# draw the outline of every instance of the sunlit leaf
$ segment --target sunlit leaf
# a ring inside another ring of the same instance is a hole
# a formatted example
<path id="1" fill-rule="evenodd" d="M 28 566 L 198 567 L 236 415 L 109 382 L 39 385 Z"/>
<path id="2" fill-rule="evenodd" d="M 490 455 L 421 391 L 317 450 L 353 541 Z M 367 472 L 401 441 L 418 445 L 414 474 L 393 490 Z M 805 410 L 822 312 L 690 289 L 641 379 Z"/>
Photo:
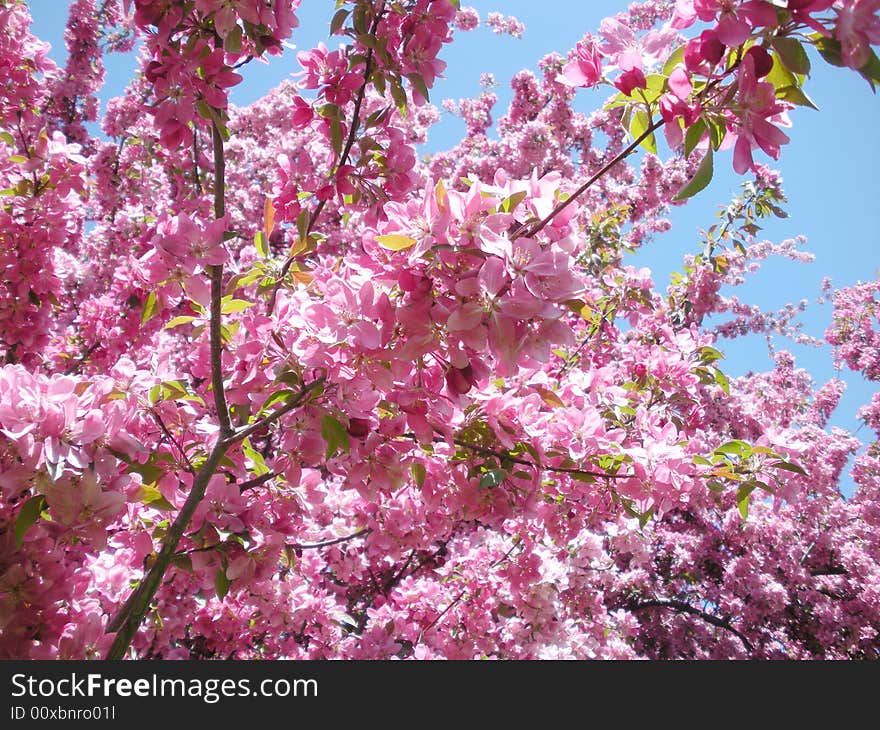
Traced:
<path id="1" fill-rule="evenodd" d="M 400 251 L 411 247 L 417 243 L 416 239 L 409 236 L 398 234 L 387 234 L 385 235 L 379 235 L 375 237 L 376 242 L 380 244 L 384 248 L 394 251 Z"/>
<path id="2" fill-rule="evenodd" d="M 489 489 L 494 488 L 503 483 L 506 473 L 500 469 L 494 469 L 487 472 L 480 478 L 479 489 Z"/>
<path id="3" fill-rule="evenodd" d="M 707 187 L 713 176 L 713 153 L 711 149 L 708 149 L 695 174 L 685 187 L 678 193 L 674 199 L 676 201 L 684 200 L 693 196 Z"/>
<path id="4" fill-rule="evenodd" d="M 20 509 L 16 519 L 14 531 L 15 545 L 16 549 L 20 548 L 23 542 L 24 537 L 29 528 L 39 519 L 41 513 L 46 507 L 46 501 L 44 495 L 36 495 L 25 502 Z"/>
<path id="5" fill-rule="evenodd" d="M 809 59 L 805 50 L 801 42 L 794 38 L 789 36 L 780 36 L 772 39 L 771 44 L 778 55 L 783 64 L 791 71 L 798 74 L 808 74 L 811 67 Z"/>
<path id="6" fill-rule="evenodd" d="M 328 459 L 340 450 L 346 453 L 349 451 L 350 445 L 349 436 L 345 427 L 338 419 L 329 414 L 325 414 L 322 418 L 321 427 L 321 434 L 326 444 L 326 458 Z"/>

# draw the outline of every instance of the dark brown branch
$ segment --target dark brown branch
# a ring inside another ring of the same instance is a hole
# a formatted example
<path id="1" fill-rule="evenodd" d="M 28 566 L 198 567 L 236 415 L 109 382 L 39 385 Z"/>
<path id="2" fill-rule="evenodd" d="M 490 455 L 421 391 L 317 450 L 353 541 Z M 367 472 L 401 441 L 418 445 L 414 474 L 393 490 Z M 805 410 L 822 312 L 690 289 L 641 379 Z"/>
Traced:
<path id="1" fill-rule="evenodd" d="M 373 69 L 373 48 L 369 48 L 366 57 L 362 83 L 356 95 L 348 136 L 340 154 L 339 159 L 331 171 L 331 175 L 345 165 L 357 138 L 357 133 L 360 127 L 360 114 Z M 281 269 L 279 278 L 272 291 L 267 307 L 269 315 L 273 312 L 278 290 L 281 286 L 294 261 L 294 257 L 288 256 Z M 326 204 L 326 200 L 320 200 L 310 216 L 306 232 L 307 237 L 313 230 L 318 219 Z M 370 30 L 369 34 L 374 36 L 384 11 L 384 5 L 377 14 Z"/>
<path id="2" fill-rule="evenodd" d="M 212 386 L 220 429 L 220 437 L 212 449 L 206 461 L 196 473 L 190 492 L 168 531 L 156 560 L 145 576 L 107 626 L 107 633 L 117 633 L 107 655 L 107 659 L 121 659 L 134 638 L 176 552 L 178 545 L 206 491 L 208 484 L 229 446 L 223 438 L 233 432 L 225 397 L 222 372 L 222 266 L 211 266 L 208 270 L 211 282 L 210 333 L 210 347 Z M 218 126 L 212 123 L 215 171 L 214 192 L 214 212 L 216 220 L 225 217 L 225 162 L 223 148 L 223 139 Z"/>
<path id="3" fill-rule="evenodd" d="M 196 127 L 193 131 L 192 158 L 193 170 L 193 180 L 197 194 L 202 195 L 203 191 L 198 163 L 198 130 Z"/>
<path id="4" fill-rule="evenodd" d="M 550 213 L 535 224 L 524 224 L 511 236 L 511 240 L 526 236 L 531 237 L 540 231 L 595 183 L 616 165 L 628 156 L 646 139 L 664 124 L 662 117 L 651 125 L 629 145 L 583 184 L 564 201 L 556 205 Z"/>
<path id="5" fill-rule="evenodd" d="M 238 484 L 239 491 L 242 493 L 250 489 L 258 487 L 276 477 L 279 476 L 278 472 L 273 472 L 269 472 Z"/>
<path id="6" fill-rule="evenodd" d="M 185 463 L 185 469 L 190 473 L 195 474 L 196 470 L 182 446 L 177 440 L 167 427 L 160 415 L 154 408 L 150 408 L 149 411 L 156 421 L 163 433 L 177 449 Z"/>
<path id="7" fill-rule="evenodd" d="M 301 550 L 313 549 L 317 549 L 343 543 L 368 534 L 372 532 L 372 528 L 364 528 L 354 533 L 343 537 L 326 540 L 315 543 L 289 543 L 288 547 Z"/>
<path id="8" fill-rule="evenodd" d="M 223 343 L 222 334 L 222 287 L 223 265 L 209 266 L 211 285 L 210 332 L 211 378 L 215 406 L 220 426 L 221 438 L 230 435 L 233 430 L 231 423 L 223 385 L 222 358 Z M 215 220 L 225 217 L 225 164 L 222 135 L 216 123 L 212 123 L 214 164 L 215 168 L 214 193 L 214 208 Z"/>
<path id="9" fill-rule="evenodd" d="M 431 623 L 420 631 L 418 641 L 419 643 L 426 632 L 432 629 L 451 609 L 459 603 L 466 594 L 466 591 L 462 591 Z"/>
<path id="10" fill-rule="evenodd" d="M 671 599 L 651 599 L 634 602 L 626 605 L 627 610 L 635 611 L 653 608 L 664 608 L 692 615 L 711 625 L 728 631 L 739 639 L 748 653 L 752 654 L 754 650 L 750 641 L 727 620 L 717 617 L 682 601 Z"/>
<path id="11" fill-rule="evenodd" d="M 83 351 L 82 354 L 65 369 L 64 374 L 69 375 L 78 373 L 80 369 L 87 361 L 90 356 L 99 345 L 96 341 Z"/>
<path id="12" fill-rule="evenodd" d="M 292 400 L 269 415 L 229 435 L 220 442 L 224 448 L 228 448 L 248 437 L 255 432 L 267 427 L 274 423 L 284 415 L 298 407 L 310 396 L 315 389 L 323 385 L 325 378 L 321 377 L 306 386 L 304 385 Z"/>
<path id="13" fill-rule="evenodd" d="M 825 566 L 827 567 L 813 569 L 809 571 L 811 576 L 817 577 L 815 576 L 849 575 L 849 572 L 844 567 L 838 566 Z"/>
<path id="14" fill-rule="evenodd" d="M 634 474 L 622 474 L 578 468 L 544 465 L 512 455 L 506 451 L 501 451 L 456 438 L 452 442 L 457 446 L 485 456 L 491 456 L 542 471 L 593 477 L 598 478 L 621 479 L 632 478 Z M 415 434 L 405 432 L 401 437 L 416 440 Z M 436 437 L 432 440 L 436 443 L 449 443 L 441 437 Z"/>

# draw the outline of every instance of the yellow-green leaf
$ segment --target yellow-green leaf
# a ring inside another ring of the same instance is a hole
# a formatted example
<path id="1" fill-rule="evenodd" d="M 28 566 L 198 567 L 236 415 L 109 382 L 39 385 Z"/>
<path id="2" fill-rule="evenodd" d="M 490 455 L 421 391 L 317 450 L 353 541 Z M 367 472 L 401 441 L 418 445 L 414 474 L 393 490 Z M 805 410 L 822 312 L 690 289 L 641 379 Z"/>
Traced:
<path id="1" fill-rule="evenodd" d="M 409 236 L 397 234 L 389 234 L 385 235 L 380 235 L 375 237 L 376 242 L 385 248 L 394 251 L 400 251 L 411 247 L 417 243 L 416 239 Z"/>
<path id="2" fill-rule="evenodd" d="M 27 530 L 39 519 L 41 513 L 46 506 L 45 496 L 41 495 L 33 496 L 23 504 L 19 512 L 15 525 L 15 545 L 16 549 L 20 548 Z"/>
<path id="3" fill-rule="evenodd" d="M 254 303 L 249 301 L 224 297 L 221 307 L 222 314 L 228 314 L 240 312 L 254 306 Z"/>
<path id="4" fill-rule="evenodd" d="M 179 316 L 172 319 L 165 325 L 164 329 L 172 329 L 179 326 L 193 322 L 197 318 L 193 316 Z"/>
<path id="5" fill-rule="evenodd" d="M 693 178 L 683 188 L 674 199 L 676 201 L 684 200 L 691 197 L 704 189 L 709 183 L 713 176 L 713 153 L 711 147 L 707 152 L 700 164 Z"/>

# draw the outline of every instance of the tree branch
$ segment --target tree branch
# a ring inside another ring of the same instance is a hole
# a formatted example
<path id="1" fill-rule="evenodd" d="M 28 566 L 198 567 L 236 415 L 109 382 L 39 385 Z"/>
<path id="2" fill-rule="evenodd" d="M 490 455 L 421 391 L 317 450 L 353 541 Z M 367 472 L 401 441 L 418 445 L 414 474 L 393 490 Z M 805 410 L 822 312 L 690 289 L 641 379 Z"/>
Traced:
<path id="1" fill-rule="evenodd" d="M 198 505 L 204 496 L 209 482 L 226 451 L 222 443 L 218 442 L 212 450 L 206 462 L 199 470 L 185 502 L 168 531 L 157 559 L 144 578 L 133 591 L 125 603 L 107 625 L 106 633 L 117 632 L 106 659 L 121 659 L 133 639 L 160 584 L 162 579 L 176 552 L 177 547 Z"/>
<path id="2" fill-rule="evenodd" d="M 611 169 L 630 154 L 646 139 L 664 124 L 662 116 L 651 125 L 629 145 L 583 184 L 568 198 L 555 206 L 553 210 L 543 219 L 534 224 L 524 224 L 512 234 L 511 240 L 526 236 L 531 237 L 540 231 Z"/>
<path id="3" fill-rule="evenodd" d="M 664 608 L 695 616 L 707 623 L 716 627 L 724 629 L 735 635 L 742 643 L 748 654 L 752 654 L 754 650 L 752 645 L 745 635 L 732 626 L 729 621 L 715 616 L 682 601 L 671 599 L 651 599 L 630 603 L 625 606 L 628 610 L 635 611 L 651 608 Z"/>
<path id="4" fill-rule="evenodd" d="M 348 136 L 339 157 L 339 161 L 332 167 L 331 176 L 346 163 L 357 136 L 357 132 L 360 126 L 360 113 L 373 68 L 373 48 L 369 48 L 366 57 L 362 83 L 356 95 Z M 267 307 L 267 312 L 271 315 L 274 309 L 278 290 L 281 286 L 294 261 L 294 257 L 288 255 L 281 269 L 279 278 L 272 291 Z M 320 200 L 309 218 L 306 235 L 310 234 L 326 204 L 326 200 Z M 374 19 L 369 35 L 374 35 L 384 12 L 384 4 Z"/>
<path id="5" fill-rule="evenodd" d="M 323 541 L 315 543 L 288 543 L 288 547 L 301 550 L 313 549 L 317 549 L 343 543 L 368 534 L 372 532 L 372 528 L 364 528 L 354 533 L 343 537 Z"/>
<path id="6" fill-rule="evenodd" d="M 308 385 L 301 388 L 294 399 L 267 416 L 237 431 L 233 432 L 220 442 L 226 449 L 248 437 L 255 432 L 271 425 L 287 413 L 300 406 L 307 397 L 311 395 L 314 390 L 326 381 L 323 375 Z"/>
<path id="7" fill-rule="evenodd" d="M 223 342 L 222 337 L 222 314 L 221 310 L 223 265 L 209 266 L 211 285 L 210 322 L 210 349 L 212 389 L 220 427 L 221 439 L 233 432 L 226 400 L 223 382 L 222 363 Z M 216 123 L 212 122 L 214 164 L 215 168 L 214 193 L 214 208 L 215 220 L 225 217 L 225 164 L 222 135 Z"/>
<path id="8" fill-rule="evenodd" d="M 240 494 L 250 489 L 258 487 L 276 477 L 280 475 L 278 472 L 271 471 L 241 483 L 237 484 Z"/>
<path id="9" fill-rule="evenodd" d="M 620 479 L 633 478 L 634 474 L 621 474 L 570 467 L 542 465 L 532 461 L 511 455 L 509 452 L 496 450 L 457 438 L 452 441 L 457 446 L 470 450 L 482 455 L 491 456 L 542 471 L 593 477 L 599 478 Z M 405 433 L 400 436 L 415 441 L 418 437 L 413 433 Z M 449 443 L 441 437 L 434 437 L 433 443 Z"/>
<path id="10" fill-rule="evenodd" d="M 152 406 L 149 411 L 156 421 L 163 433 L 176 448 L 179 452 L 181 457 L 185 463 L 185 469 L 190 473 L 195 474 L 196 470 L 184 449 L 167 427 L 160 415 Z"/>

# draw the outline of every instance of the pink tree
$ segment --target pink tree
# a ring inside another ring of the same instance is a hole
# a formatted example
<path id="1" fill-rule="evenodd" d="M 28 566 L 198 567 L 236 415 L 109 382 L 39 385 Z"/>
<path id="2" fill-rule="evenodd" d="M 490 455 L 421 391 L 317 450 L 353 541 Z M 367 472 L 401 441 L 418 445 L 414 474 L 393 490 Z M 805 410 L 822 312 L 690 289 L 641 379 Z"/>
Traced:
<path id="1" fill-rule="evenodd" d="M 818 386 L 782 351 L 772 372 L 731 380 L 719 369 L 721 339 L 748 331 L 789 333 L 797 308 L 767 314 L 721 292 L 769 255 L 804 257 L 794 242 L 757 241 L 755 222 L 785 201 L 776 174 L 755 157 L 779 157 L 792 107 L 811 104 L 804 90 L 811 44 L 829 61 L 880 82 L 880 4 L 874 0 L 645 1 L 610 19 L 564 56 L 554 54 L 512 79 L 513 100 L 490 134 L 496 100 L 490 89 L 456 106 L 469 130 L 459 145 L 422 163 L 415 151 L 439 116 L 429 101 L 445 43 L 479 23 L 478 13 L 451 0 L 343 2 L 329 23 L 334 44 L 298 53 L 299 75 L 248 108 L 233 108 L 227 96 L 256 58 L 278 53 L 297 25 L 298 0 L 76 2 L 70 7 L 68 68 L 53 65 L 18 0 L 0 0 L 0 172 L 3 287 L 0 291 L 0 541 L 0 656 L 11 658 L 208 658 L 876 657 L 880 643 L 878 446 L 826 425 L 843 389 L 839 380 Z M 664 294 L 626 254 L 666 227 L 665 210 L 706 187 L 717 152 L 731 147 L 735 171 L 752 174 L 743 194 Z M 876 282 L 833 293 L 835 320 L 827 335 L 841 362 L 877 381 L 880 324 Z M 141 71 L 101 119 L 103 138 L 92 137 L 104 50 L 129 50 L 139 37 Z M 612 88 L 608 104 L 590 116 L 573 110 L 578 87 Z M 853 454 L 856 493 L 845 501 L 837 486 Z M 517 20 L 493 14 L 486 21 L 497 32 L 522 33 Z M 860 414 L 880 439 L 878 396 Z M 707 325 L 708 314 L 735 314 L 723 329 Z M 639 145 L 647 149 L 637 169 L 626 162 Z M 670 151 L 659 155 L 661 127 Z"/>

